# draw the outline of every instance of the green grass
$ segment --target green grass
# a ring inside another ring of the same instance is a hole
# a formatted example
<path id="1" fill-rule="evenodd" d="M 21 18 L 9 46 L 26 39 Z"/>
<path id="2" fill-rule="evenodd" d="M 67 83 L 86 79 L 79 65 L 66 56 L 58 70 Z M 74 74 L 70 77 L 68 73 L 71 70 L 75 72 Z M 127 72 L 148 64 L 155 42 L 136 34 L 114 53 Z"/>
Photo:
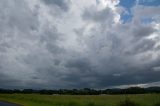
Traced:
<path id="1" fill-rule="evenodd" d="M 160 106 L 160 94 L 151 94 L 133 95 L 97 95 L 93 96 L 89 95 L 83 96 L 85 95 L 80 96 L 76 95 L 47 95 L 29 94 L 0 94 L 0 101 L 5 101 L 12 102 L 24 105 L 25 106 L 136 106 L 134 105 L 141 106 Z"/>

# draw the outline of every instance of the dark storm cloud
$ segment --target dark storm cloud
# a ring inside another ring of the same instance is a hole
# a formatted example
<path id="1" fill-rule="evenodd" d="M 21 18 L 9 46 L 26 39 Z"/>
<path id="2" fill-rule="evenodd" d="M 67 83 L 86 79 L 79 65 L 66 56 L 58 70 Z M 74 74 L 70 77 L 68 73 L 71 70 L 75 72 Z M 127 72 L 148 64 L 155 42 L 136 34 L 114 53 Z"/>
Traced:
<path id="1" fill-rule="evenodd" d="M 10 76 L 0 72 L 0 85 L 1 83 L 0 88 L 4 87 L 2 88 L 12 88 L 10 89 L 14 88 L 18 88 L 19 86 L 19 84 L 22 84 L 20 81 L 10 77 Z M 1 69 L 0 68 L 0 70 L 1 70 Z M 23 85 L 20 85 L 21 86 Z"/>
<path id="2" fill-rule="evenodd" d="M 68 61 L 67 62 L 65 66 L 68 68 L 74 68 L 80 70 L 78 71 L 82 71 L 82 73 L 87 71 L 91 71 L 91 67 L 92 67 L 89 61 L 87 60 L 89 59 L 81 58 L 80 59 L 76 59 Z"/>
<path id="3" fill-rule="evenodd" d="M 111 86 L 115 86 L 133 84 L 158 82 L 159 80 L 160 52 L 159 46 L 160 46 L 159 28 L 158 17 L 154 18 L 153 23 L 141 23 L 141 17 L 143 17 L 147 14 L 151 13 L 153 17 L 157 15 L 159 7 L 145 7 L 139 12 L 140 6 L 134 6 L 132 13 L 134 17 L 132 21 L 128 23 L 122 24 L 120 18 L 119 6 L 108 1 L 107 2 L 100 0 L 96 4 L 96 1 L 76 0 L 45 0 L 41 1 L 35 0 L 26 0 L 22 1 L 16 0 L 12 1 L 8 0 L 1 0 L 0 7 L 0 84 L 0 88 L 52 88 L 82 88 L 86 87 L 99 88 L 105 88 Z"/>
<path id="4" fill-rule="evenodd" d="M 134 73 L 128 74 L 128 73 L 121 76 L 113 76 L 111 75 L 99 77 L 101 79 L 97 79 L 100 81 L 97 86 L 100 86 L 104 88 L 109 85 L 110 86 L 122 85 L 127 84 L 125 85 L 134 84 L 139 84 L 143 83 L 141 84 L 148 82 L 148 83 L 153 82 L 157 82 L 155 81 L 159 80 L 159 75 L 157 74 L 160 74 L 159 72 L 155 73 L 155 72 L 144 71 L 142 72 L 138 73 L 140 72 Z M 131 70 L 129 71 L 133 71 L 135 70 Z M 151 77 L 154 76 L 156 77 Z"/>

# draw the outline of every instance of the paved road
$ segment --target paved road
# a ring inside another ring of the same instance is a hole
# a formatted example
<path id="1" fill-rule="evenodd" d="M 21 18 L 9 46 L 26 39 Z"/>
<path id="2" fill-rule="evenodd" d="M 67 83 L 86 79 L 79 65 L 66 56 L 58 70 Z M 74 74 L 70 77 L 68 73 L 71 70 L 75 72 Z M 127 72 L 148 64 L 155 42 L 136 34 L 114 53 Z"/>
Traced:
<path id="1" fill-rule="evenodd" d="M 0 100 L 0 106 L 20 106 L 15 104 L 5 102 L 1 102 Z"/>

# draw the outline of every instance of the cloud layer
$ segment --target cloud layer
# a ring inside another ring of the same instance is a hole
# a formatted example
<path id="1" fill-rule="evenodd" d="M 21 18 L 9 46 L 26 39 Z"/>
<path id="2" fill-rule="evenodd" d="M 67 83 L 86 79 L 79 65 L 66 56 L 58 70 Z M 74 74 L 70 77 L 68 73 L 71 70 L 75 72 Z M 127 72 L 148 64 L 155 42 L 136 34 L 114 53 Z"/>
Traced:
<path id="1" fill-rule="evenodd" d="M 82 88 L 86 87 L 97 88 L 104 88 L 112 86 L 116 86 L 134 84 L 152 83 L 160 81 L 160 15 L 160 6 L 146 6 L 138 4 L 135 4 L 131 9 L 132 18 L 130 22 L 126 22 L 121 17 L 122 14 L 127 14 L 127 9 L 120 5 L 119 6 L 120 1 L 116 0 L 41 0 L 0 0 L 0 69 L 0 88 L 69 88 Z"/>

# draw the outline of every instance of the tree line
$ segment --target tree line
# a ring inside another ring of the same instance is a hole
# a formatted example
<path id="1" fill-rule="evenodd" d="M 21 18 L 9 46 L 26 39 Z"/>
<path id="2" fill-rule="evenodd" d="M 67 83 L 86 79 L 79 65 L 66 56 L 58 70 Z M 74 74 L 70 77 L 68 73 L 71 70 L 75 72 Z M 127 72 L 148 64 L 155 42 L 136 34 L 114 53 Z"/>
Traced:
<path id="1" fill-rule="evenodd" d="M 20 90 L 18 89 L 0 89 L 0 94 L 12 94 L 16 93 L 25 94 L 33 94 L 31 93 L 37 94 L 41 94 L 56 95 L 98 95 L 113 94 L 111 95 L 118 94 L 139 94 L 154 93 L 160 93 L 160 87 L 151 87 L 147 88 L 133 87 L 129 87 L 131 88 L 121 89 L 113 89 L 97 90 L 89 88 L 79 89 L 66 89 L 50 90 L 45 89 L 41 90 L 27 89 Z"/>

